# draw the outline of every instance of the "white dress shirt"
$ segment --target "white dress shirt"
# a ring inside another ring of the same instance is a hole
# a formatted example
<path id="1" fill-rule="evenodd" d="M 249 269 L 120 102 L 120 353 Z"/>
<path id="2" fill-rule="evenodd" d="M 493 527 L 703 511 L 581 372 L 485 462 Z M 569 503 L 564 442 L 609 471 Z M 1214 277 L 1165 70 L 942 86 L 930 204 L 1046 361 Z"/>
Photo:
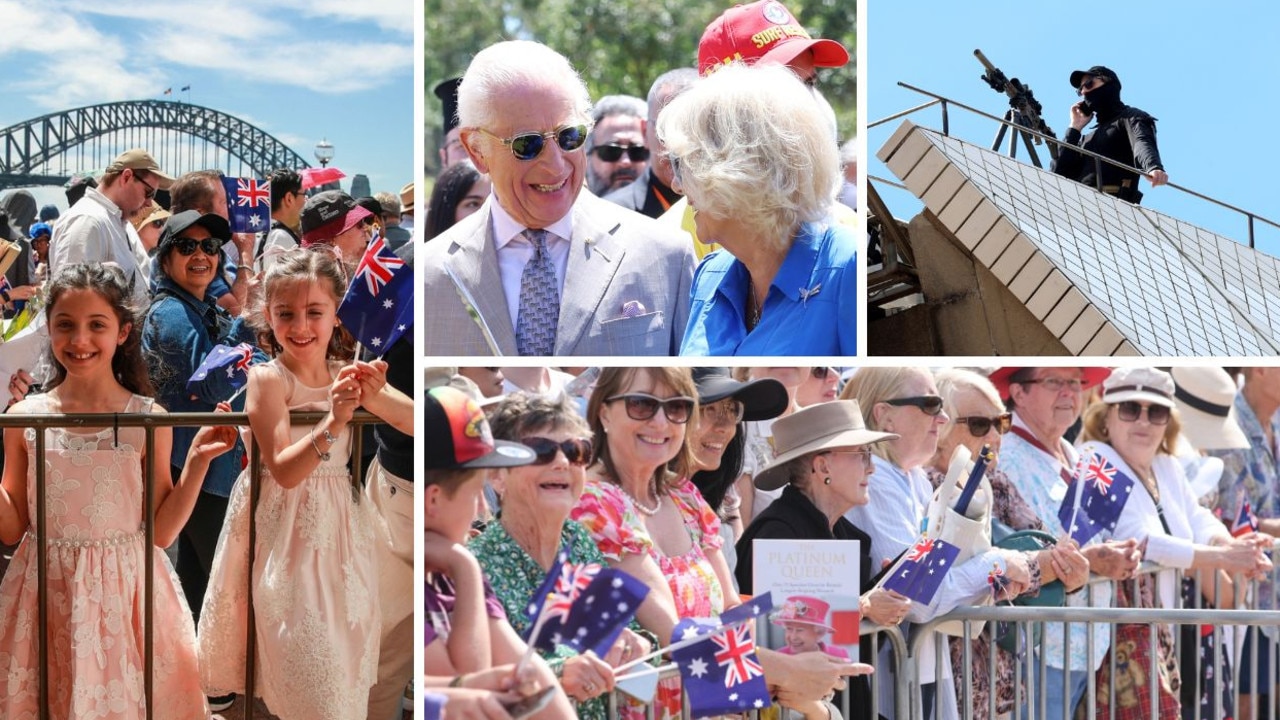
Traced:
<path id="1" fill-rule="evenodd" d="M 139 300 L 146 300 L 149 286 L 148 278 L 150 264 L 136 231 L 116 204 L 96 188 L 88 188 L 84 196 L 55 224 L 50 244 L 49 276 L 53 278 L 61 268 L 71 264 L 113 262 L 120 266 L 132 283 L 133 297 Z"/>

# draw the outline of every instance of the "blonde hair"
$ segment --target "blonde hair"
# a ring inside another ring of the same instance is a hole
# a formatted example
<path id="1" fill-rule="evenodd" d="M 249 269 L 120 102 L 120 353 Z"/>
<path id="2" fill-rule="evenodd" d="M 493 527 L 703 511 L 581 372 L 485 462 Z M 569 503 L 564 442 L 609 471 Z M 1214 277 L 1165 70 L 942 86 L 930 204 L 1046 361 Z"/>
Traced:
<path id="1" fill-rule="evenodd" d="M 1110 444 L 1111 440 L 1107 426 L 1107 419 L 1110 409 L 1118 404 L 1113 403 L 1095 402 L 1085 409 L 1081 438 L 1081 442 L 1094 441 Z M 1182 428 L 1178 410 L 1171 407 L 1170 420 L 1164 427 L 1164 432 L 1157 452 L 1172 455 Z"/>
<path id="2" fill-rule="evenodd" d="M 882 430 L 875 416 L 875 407 L 880 403 L 899 397 L 903 388 L 910 379 L 917 377 L 933 377 L 926 368 L 906 366 L 898 367 L 865 367 L 858 370 L 846 385 L 839 397 L 843 400 L 857 400 L 866 426 L 869 430 L 878 431 Z M 870 446 L 871 451 L 895 465 L 900 466 L 895 450 L 896 440 L 891 439 L 884 442 L 875 443 Z"/>
<path id="3" fill-rule="evenodd" d="M 679 168 L 678 182 L 697 211 L 759 229 L 777 249 L 786 249 L 801 223 L 820 220 L 827 214 L 840 183 L 839 153 L 827 115 L 810 90 L 786 67 L 733 63 L 694 83 L 689 90 L 672 100 L 659 116 L 657 134 Z"/>

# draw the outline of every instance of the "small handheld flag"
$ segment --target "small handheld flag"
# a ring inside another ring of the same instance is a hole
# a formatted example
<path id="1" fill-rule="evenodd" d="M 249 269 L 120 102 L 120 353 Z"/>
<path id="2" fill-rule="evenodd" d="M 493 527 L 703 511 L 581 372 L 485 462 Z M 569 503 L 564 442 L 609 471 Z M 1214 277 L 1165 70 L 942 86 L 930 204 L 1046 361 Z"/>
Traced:
<path id="1" fill-rule="evenodd" d="M 679 669 L 690 706 L 691 717 L 698 718 L 729 713 L 739 713 L 770 706 L 770 693 L 754 647 L 752 620 L 767 614 L 772 607 L 772 594 L 766 593 L 722 614 L 719 620 L 687 618 L 677 623 L 672 640 L 702 638 L 685 647 L 673 646 L 671 654 Z"/>
<path id="2" fill-rule="evenodd" d="M 387 246 L 384 238 L 379 237 L 370 244 L 357 267 L 337 312 L 344 325 L 360 343 L 377 355 L 384 354 L 413 324 L 413 297 L 412 270 Z"/>
<path id="3" fill-rule="evenodd" d="M 1106 457 L 1101 447 L 1093 446 L 1093 451 L 1082 456 L 1057 516 L 1063 527 L 1081 547 L 1103 530 L 1113 530 L 1132 492 L 1135 481 Z"/>
<path id="4" fill-rule="evenodd" d="M 1244 500 L 1229 533 L 1234 537 L 1240 537 L 1244 535 L 1258 531 L 1258 520 L 1252 511 L 1248 501 Z"/>
<path id="5" fill-rule="evenodd" d="M 926 605 L 930 604 L 959 554 L 959 548 L 940 539 L 921 537 L 906 553 L 902 561 L 884 580 L 883 587 L 896 592 L 912 600 Z"/>
<path id="6" fill-rule="evenodd" d="M 232 233 L 255 233 L 267 230 L 270 223 L 271 201 L 270 183 L 250 178 L 225 177 L 221 179 L 226 192 Z"/>
<path id="7" fill-rule="evenodd" d="M 253 349 L 247 342 L 234 346 L 216 344 L 187 382 L 187 391 L 193 395 L 200 394 L 201 388 L 210 382 L 210 376 L 216 373 L 221 373 L 225 379 L 225 384 L 236 390 L 246 386 L 248 370 L 253 357 Z"/>

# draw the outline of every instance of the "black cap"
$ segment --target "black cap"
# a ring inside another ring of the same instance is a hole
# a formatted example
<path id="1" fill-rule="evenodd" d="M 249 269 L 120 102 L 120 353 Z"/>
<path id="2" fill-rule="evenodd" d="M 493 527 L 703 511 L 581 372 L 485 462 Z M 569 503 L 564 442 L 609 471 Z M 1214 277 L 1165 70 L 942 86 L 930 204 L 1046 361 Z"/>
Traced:
<path id="1" fill-rule="evenodd" d="M 346 231 L 373 213 L 359 205 L 348 193 L 336 190 L 331 190 L 312 195 L 306 201 L 300 213 L 300 227 L 302 234 L 302 245 L 307 246 L 328 240 Z"/>
<path id="2" fill-rule="evenodd" d="M 487 420 L 479 404 L 465 393 L 453 387 L 441 386 L 432 388 L 426 393 L 423 408 L 425 435 L 425 468 L 438 470 L 516 467 L 531 464 L 536 458 L 534 451 L 523 444 L 508 441 L 494 440 Z"/>
<path id="3" fill-rule="evenodd" d="M 1105 78 L 1111 83 L 1120 88 L 1120 82 L 1118 76 L 1111 70 L 1105 66 L 1097 65 L 1085 70 L 1076 70 L 1071 73 L 1069 81 L 1072 88 L 1078 89 L 1082 81 L 1085 76 L 1092 76 Z"/>
<path id="4" fill-rule="evenodd" d="M 169 244 L 172 244 L 181 233 L 193 225 L 198 225 L 209 231 L 211 237 L 227 242 L 231 241 L 231 232 L 229 224 L 225 218 L 212 213 L 202 214 L 196 210 L 187 210 L 170 217 L 166 222 L 157 245 L 157 254 L 163 254 Z"/>
<path id="5" fill-rule="evenodd" d="M 758 421 L 778 417 L 785 411 L 791 401 L 785 387 L 777 380 L 767 378 L 744 382 L 733 379 L 728 368 L 720 367 L 694 367 L 692 372 L 700 403 L 705 405 L 730 397 L 742 402 L 744 409 L 743 421 Z"/>
<path id="6" fill-rule="evenodd" d="M 458 126 L 457 111 L 457 105 L 458 89 L 462 81 L 462 77 L 456 77 L 441 82 L 434 87 L 434 94 L 441 100 L 443 107 L 443 132 L 447 133 Z"/>

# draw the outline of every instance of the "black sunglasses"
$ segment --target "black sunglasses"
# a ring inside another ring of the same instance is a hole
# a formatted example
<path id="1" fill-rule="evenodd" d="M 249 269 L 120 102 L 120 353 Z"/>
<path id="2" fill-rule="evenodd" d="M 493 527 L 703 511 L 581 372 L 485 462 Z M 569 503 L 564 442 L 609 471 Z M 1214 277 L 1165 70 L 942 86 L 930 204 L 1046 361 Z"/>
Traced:
<path id="1" fill-rule="evenodd" d="M 173 240 L 173 247 L 180 255 L 189 256 L 193 254 L 197 247 L 205 254 L 211 256 L 217 256 L 220 252 L 223 241 L 210 237 L 201 239 L 197 239 L 188 237 L 178 237 Z"/>
<path id="2" fill-rule="evenodd" d="M 516 158 L 523 161 L 532 160 L 539 156 L 545 147 L 547 139 L 553 138 L 564 152 L 576 151 L 583 146 L 587 139 L 588 127 L 584 124 L 562 127 L 546 133 L 531 132 L 518 134 L 508 138 L 503 138 L 482 128 L 476 128 L 481 132 L 493 137 L 509 147 Z"/>
<path id="3" fill-rule="evenodd" d="M 637 421 L 646 421 L 653 418 L 660 407 L 669 421 L 676 424 L 684 424 L 688 422 L 695 403 L 692 398 L 682 396 L 662 399 L 648 394 L 639 393 L 616 395 L 605 399 L 606 404 L 623 399 L 628 417 Z"/>
<path id="4" fill-rule="evenodd" d="M 967 425 L 969 433 L 974 437 L 979 438 L 986 436 L 994 425 L 1000 435 L 1007 433 L 1011 427 L 1011 413 L 1004 413 L 993 417 L 972 416 L 957 418 L 956 423 L 963 423 Z"/>
<path id="5" fill-rule="evenodd" d="M 157 188 L 149 183 L 147 183 L 145 179 L 135 171 L 133 178 L 145 186 L 146 190 L 144 192 L 144 199 L 148 201 L 152 200 L 157 192 Z"/>
<path id="6" fill-rule="evenodd" d="M 1144 405 L 1135 401 L 1125 401 L 1117 404 L 1118 415 L 1121 420 L 1128 422 L 1136 422 L 1141 416 Z M 1166 425 L 1169 421 L 1171 414 L 1171 408 L 1163 405 L 1151 404 L 1146 406 L 1147 418 L 1152 425 Z"/>
<path id="7" fill-rule="evenodd" d="M 913 406 L 918 408 L 925 414 L 931 416 L 936 416 L 943 410 L 943 400 L 940 396 L 934 395 L 926 395 L 892 399 L 883 401 L 887 404 L 898 407 L 905 406 Z"/>
<path id="8" fill-rule="evenodd" d="M 623 146 L 619 144 L 597 145 L 593 150 L 601 160 L 610 163 L 619 161 L 624 151 L 632 163 L 647 162 L 650 157 L 650 151 L 647 147 L 639 145 Z"/>
<path id="9" fill-rule="evenodd" d="M 545 465 L 553 462 L 558 452 L 563 452 L 567 460 L 571 465 L 582 466 L 590 462 L 593 447 L 591 439 L 579 438 L 557 442 L 547 438 L 537 436 L 524 438 L 519 442 L 534 451 L 536 458 L 533 465 Z"/>

